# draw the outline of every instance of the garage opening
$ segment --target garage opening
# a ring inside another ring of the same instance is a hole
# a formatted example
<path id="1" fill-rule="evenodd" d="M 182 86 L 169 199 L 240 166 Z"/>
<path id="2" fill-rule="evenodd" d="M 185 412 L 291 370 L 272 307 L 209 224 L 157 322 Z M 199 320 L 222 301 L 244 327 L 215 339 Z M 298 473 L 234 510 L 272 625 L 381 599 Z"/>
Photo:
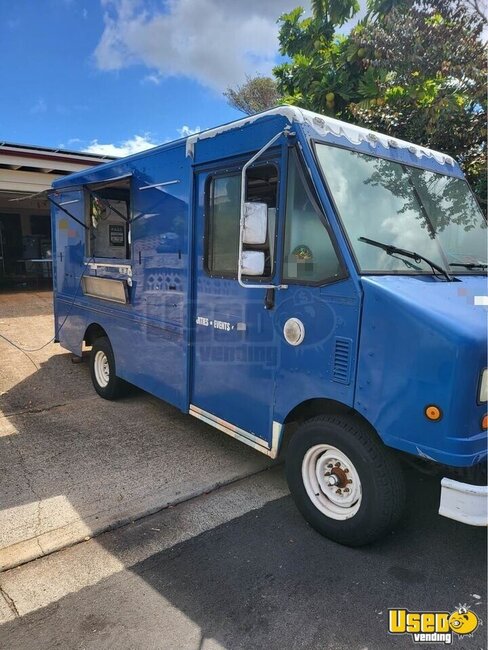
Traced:
<path id="1" fill-rule="evenodd" d="M 50 211 L 50 205 L 43 192 L 51 187 L 53 181 L 62 176 L 89 168 L 114 159 L 109 156 L 69 151 L 62 148 L 57 149 L 3 142 L 0 141 L 0 290 L 39 289 L 52 287 L 52 257 Z M 121 240 L 120 224 L 112 224 L 119 227 L 111 229 L 112 241 Z M 125 247 L 119 245 L 117 251 Z"/>
<path id="2" fill-rule="evenodd" d="M 0 192 L 0 289 L 25 288 L 49 288 L 52 283 L 52 259 L 50 209 L 47 200 L 27 199 L 23 201 L 14 202 L 10 199 L 19 197 L 11 193 Z"/>

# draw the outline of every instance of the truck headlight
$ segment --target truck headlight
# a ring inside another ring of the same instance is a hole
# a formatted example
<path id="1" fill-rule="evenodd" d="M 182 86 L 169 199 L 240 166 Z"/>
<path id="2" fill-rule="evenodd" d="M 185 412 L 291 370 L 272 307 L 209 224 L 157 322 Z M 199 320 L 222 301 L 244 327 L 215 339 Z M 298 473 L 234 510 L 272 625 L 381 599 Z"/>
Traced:
<path id="1" fill-rule="evenodd" d="M 488 369 L 484 369 L 482 373 L 481 378 L 478 399 L 479 402 L 488 402 Z"/>

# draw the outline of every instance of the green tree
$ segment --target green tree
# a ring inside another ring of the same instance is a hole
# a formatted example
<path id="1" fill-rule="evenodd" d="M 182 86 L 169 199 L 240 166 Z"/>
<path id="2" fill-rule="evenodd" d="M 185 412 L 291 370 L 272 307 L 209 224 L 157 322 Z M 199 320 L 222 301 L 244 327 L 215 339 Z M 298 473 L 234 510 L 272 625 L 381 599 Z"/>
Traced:
<path id="1" fill-rule="evenodd" d="M 280 53 L 289 59 L 274 69 L 274 73 L 278 81 L 278 88 L 285 102 L 327 114 L 348 118 L 347 107 L 351 101 L 357 99 L 357 87 L 362 65 L 348 55 L 349 38 L 337 34 L 337 30 L 360 9 L 357 0 L 316 0 L 312 5 L 312 15 L 305 17 L 303 8 L 299 7 L 280 17 Z"/>
<path id="2" fill-rule="evenodd" d="M 363 53 L 364 73 L 358 88 L 363 100 L 350 103 L 348 110 L 356 121 L 369 127 L 454 155 L 462 165 L 482 204 L 486 207 L 486 50 L 481 37 L 484 21 L 470 9 L 466 2 L 446 0 L 420 0 L 408 8 L 401 5 L 393 9 L 371 25 L 360 25 L 350 36 L 351 45 Z"/>
<path id="3" fill-rule="evenodd" d="M 465 0 L 370 0 L 368 16 L 357 25 L 348 36 L 342 36 L 337 31 L 359 8 L 353 0 L 318 0 L 312 4 L 312 15 L 305 18 L 303 9 L 298 8 L 280 18 L 280 52 L 289 59 L 274 69 L 283 101 L 353 122 L 451 154 L 460 161 L 482 204 L 486 205 L 486 52 L 482 37 L 483 17 Z"/>
<path id="4" fill-rule="evenodd" d="M 247 75 L 245 84 L 238 86 L 234 89 L 228 88 L 224 95 L 231 106 L 249 115 L 263 111 L 276 106 L 280 101 L 280 95 L 277 88 L 277 83 L 273 78 L 261 76 L 251 77 Z"/>

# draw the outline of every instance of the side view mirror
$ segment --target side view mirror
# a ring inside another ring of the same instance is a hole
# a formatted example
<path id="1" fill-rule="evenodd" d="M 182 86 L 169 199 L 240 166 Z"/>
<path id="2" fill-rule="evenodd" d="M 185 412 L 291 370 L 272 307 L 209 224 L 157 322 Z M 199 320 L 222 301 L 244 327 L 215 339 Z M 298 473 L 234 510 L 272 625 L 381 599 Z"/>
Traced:
<path id="1" fill-rule="evenodd" d="M 262 276 L 264 272 L 265 262 L 265 256 L 263 251 L 243 251 L 241 259 L 241 274 L 245 276 Z"/>
<path id="2" fill-rule="evenodd" d="M 286 288 L 286 285 L 276 285 L 260 283 L 253 284 L 243 281 L 243 276 L 262 276 L 265 268 L 265 256 L 263 251 L 249 250 L 244 250 L 243 246 L 261 246 L 266 243 L 267 235 L 268 209 L 266 203 L 245 202 L 247 177 L 247 169 L 268 149 L 284 135 L 288 135 L 288 130 L 278 132 L 256 153 L 243 165 L 241 173 L 241 198 L 240 209 L 239 242 L 238 282 L 243 288 L 250 289 Z"/>
<path id="3" fill-rule="evenodd" d="M 245 202 L 244 208 L 243 244 L 250 245 L 261 245 L 265 244 L 267 235 L 268 207 L 266 203 L 254 202 Z"/>

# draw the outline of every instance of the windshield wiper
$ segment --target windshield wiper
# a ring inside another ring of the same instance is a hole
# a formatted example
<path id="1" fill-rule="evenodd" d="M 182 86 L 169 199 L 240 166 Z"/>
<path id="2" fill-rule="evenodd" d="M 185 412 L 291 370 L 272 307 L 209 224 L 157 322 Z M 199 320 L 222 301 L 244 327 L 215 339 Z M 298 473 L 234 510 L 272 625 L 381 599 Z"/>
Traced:
<path id="1" fill-rule="evenodd" d="M 450 263 L 449 266 L 459 266 L 464 267 L 468 269 L 487 268 L 488 268 L 488 264 L 484 263 Z"/>
<path id="2" fill-rule="evenodd" d="M 358 240 L 382 249 L 389 255 L 396 253 L 412 259 L 417 262 L 424 261 L 431 267 L 435 276 L 437 277 L 436 271 L 444 276 L 447 281 L 453 281 L 450 275 L 446 269 L 422 255 L 414 251 L 407 250 L 396 247 L 396 246 L 387 244 L 363 237 L 359 237 Z"/>

